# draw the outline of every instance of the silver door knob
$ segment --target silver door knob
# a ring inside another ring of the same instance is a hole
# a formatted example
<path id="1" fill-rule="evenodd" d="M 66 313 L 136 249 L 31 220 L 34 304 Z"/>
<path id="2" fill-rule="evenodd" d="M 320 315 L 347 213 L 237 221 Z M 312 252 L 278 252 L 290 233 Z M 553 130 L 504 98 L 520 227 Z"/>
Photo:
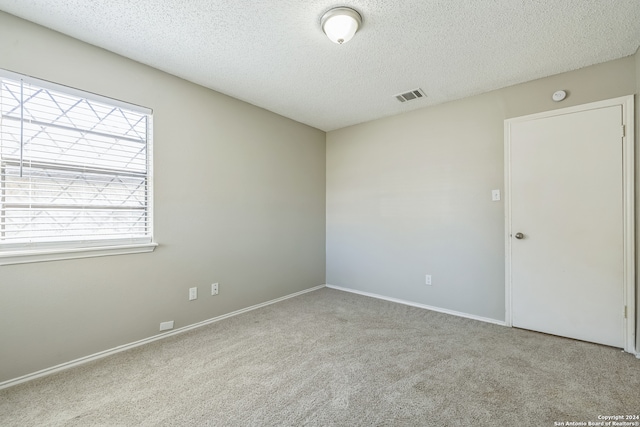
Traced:
<path id="1" fill-rule="evenodd" d="M 518 232 L 518 233 L 515 234 L 515 238 L 518 239 L 523 239 L 524 237 L 523 233 Z"/>

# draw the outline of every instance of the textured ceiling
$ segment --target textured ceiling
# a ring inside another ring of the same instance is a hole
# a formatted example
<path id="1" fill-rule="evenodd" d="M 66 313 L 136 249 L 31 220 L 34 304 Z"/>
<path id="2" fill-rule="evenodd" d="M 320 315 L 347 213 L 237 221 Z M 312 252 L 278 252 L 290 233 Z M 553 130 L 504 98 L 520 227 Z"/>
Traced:
<path id="1" fill-rule="evenodd" d="M 640 45 L 640 0 L 349 0 L 337 3 L 333 0 L 43 0 L 0 0 L 0 9 L 12 14 L 298 121 L 326 131 L 464 97 L 633 54 Z M 338 45 L 327 40 L 319 25 L 320 17 L 329 8 L 342 5 L 353 7 L 363 15 L 363 27 L 348 44 Z M 393 96 L 418 87 L 425 91 L 428 98 L 401 104 Z"/>

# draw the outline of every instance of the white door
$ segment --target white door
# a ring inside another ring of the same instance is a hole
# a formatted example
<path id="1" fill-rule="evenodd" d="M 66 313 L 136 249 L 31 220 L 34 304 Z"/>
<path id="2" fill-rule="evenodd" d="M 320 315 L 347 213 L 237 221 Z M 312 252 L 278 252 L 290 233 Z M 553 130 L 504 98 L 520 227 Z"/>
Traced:
<path id="1" fill-rule="evenodd" d="M 624 347 L 623 181 L 623 112 L 621 104 L 529 120 L 510 122 L 510 152 L 507 160 L 510 164 L 510 201 L 511 297 L 513 326 L 617 347 Z"/>

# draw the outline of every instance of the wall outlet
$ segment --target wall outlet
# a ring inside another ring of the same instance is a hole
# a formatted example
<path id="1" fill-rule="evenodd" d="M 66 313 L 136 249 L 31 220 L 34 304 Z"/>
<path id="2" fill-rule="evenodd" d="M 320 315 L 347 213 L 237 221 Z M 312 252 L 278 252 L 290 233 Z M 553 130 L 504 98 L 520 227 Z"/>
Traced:
<path id="1" fill-rule="evenodd" d="M 174 328 L 174 321 L 172 320 L 173 321 L 161 322 L 160 325 L 160 331 L 162 331 L 169 330 Z"/>
<path id="2" fill-rule="evenodd" d="M 425 278 L 425 284 L 428 285 L 432 285 L 432 279 L 431 275 L 426 275 Z"/>
<path id="3" fill-rule="evenodd" d="M 197 287 L 193 287 L 189 289 L 189 301 L 197 299 Z"/>
<path id="4" fill-rule="evenodd" d="M 218 295 L 218 290 L 219 284 L 217 283 L 213 283 L 211 286 L 211 295 Z"/>

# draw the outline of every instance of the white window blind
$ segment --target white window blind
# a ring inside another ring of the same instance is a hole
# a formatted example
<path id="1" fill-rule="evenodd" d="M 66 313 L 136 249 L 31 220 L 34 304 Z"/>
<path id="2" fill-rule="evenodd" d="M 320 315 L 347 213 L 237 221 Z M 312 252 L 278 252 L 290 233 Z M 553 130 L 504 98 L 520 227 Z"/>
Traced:
<path id="1" fill-rule="evenodd" d="M 0 81 L 0 251 L 61 247 L 75 248 L 146 243 L 152 242 L 150 138 L 150 111 L 134 106 L 8 72 L 1 72 Z"/>

